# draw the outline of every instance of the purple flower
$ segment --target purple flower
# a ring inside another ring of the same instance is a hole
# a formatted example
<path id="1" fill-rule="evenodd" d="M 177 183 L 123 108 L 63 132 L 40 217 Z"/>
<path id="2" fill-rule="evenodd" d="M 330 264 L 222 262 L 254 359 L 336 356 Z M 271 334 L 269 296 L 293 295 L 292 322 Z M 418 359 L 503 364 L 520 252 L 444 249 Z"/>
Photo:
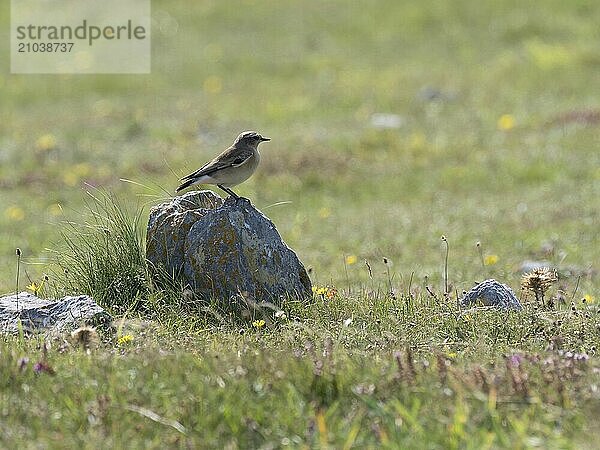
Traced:
<path id="1" fill-rule="evenodd" d="M 44 361 L 39 361 L 34 365 L 33 369 L 35 373 L 41 373 L 45 372 L 51 375 L 55 373 L 54 369 L 47 363 Z"/>
<path id="2" fill-rule="evenodd" d="M 523 356 L 520 354 L 514 354 L 510 356 L 509 355 L 508 360 L 509 364 L 513 367 L 519 367 L 521 363 L 523 360 Z"/>

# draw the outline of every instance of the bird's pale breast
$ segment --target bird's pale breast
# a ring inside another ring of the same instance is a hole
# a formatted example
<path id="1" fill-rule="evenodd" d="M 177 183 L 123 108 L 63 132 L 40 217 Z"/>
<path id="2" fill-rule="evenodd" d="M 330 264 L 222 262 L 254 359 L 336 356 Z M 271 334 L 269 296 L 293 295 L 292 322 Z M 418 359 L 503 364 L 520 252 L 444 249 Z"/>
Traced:
<path id="1" fill-rule="evenodd" d="M 260 161 L 260 154 L 256 149 L 252 156 L 243 163 L 241 165 L 221 170 L 217 173 L 213 174 L 212 178 L 216 180 L 218 185 L 220 184 L 226 187 L 233 187 L 247 180 L 255 171 Z"/>

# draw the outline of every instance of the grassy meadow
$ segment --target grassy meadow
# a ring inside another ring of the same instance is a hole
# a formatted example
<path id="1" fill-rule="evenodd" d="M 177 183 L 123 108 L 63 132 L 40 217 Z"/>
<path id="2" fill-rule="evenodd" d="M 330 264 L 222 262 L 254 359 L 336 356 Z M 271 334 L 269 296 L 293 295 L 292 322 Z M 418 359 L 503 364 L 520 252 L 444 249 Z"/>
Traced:
<path id="1" fill-rule="evenodd" d="M 241 130 L 254 129 L 273 139 L 261 146 L 261 164 L 255 176 L 235 189 L 271 218 L 283 237 L 309 269 L 318 292 L 308 304 L 286 303 L 282 313 L 247 309 L 234 316 L 214 305 L 198 311 L 177 308 L 178 292 L 139 294 L 151 313 L 127 313 L 114 334 L 100 332 L 89 351 L 80 351 L 69 336 L 0 337 L 0 448 L 138 448 L 593 448 L 599 439 L 600 285 L 598 274 L 600 251 L 600 4 L 587 1 L 373 1 L 369 2 L 244 0 L 191 2 L 157 0 L 152 3 L 152 73 L 148 75 L 11 75 L 7 44 L 0 51 L 0 294 L 15 292 L 16 248 L 22 249 L 21 288 L 48 275 L 46 294 L 70 291 L 54 260 L 67 251 L 62 234 L 79 230 L 95 204 L 86 191 L 109 191 L 144 229 L 149 208 L 172 196 L 179 179 L 229 145 Z M 560 272 L 542 306 L 523 294 L 524 311 L 504 313 L 484 308 L 459 309 L 455 295 L 486 278 L 496 278 L 520 293 L 521 265 L 526 261 L 546 261 Z M 9 8 L 1 8 L 0 37 L 8 43 Z M 103 306 L 122 312 L 107 296 Z M 448 280 L 444 279 L 446 248 L 448 242 Z"/>

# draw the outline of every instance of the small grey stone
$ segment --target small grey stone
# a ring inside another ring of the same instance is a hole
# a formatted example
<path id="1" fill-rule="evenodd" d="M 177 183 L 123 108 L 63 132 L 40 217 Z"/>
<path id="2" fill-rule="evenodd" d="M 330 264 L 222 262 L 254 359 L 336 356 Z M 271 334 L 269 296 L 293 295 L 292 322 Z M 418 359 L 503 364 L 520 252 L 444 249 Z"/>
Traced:
<path id="1" fill-rule="evenodd" d="M 27 334 L 39 330 L 56 330 L 60 331 L 74 328 L 84 324 L 90 324 L 106 323 L 112 320 L 109 314 L 90 297 L 85 295 L 75 296 L 67 296 L 57 300 L 42 299 L 32 294 L 26 292 L 10 295 L 0 298 L 0 332 L 14 334 L 19 332 L 20 326 Z"/>
<path id="2" fill-rule="evenodd" d="M 454 100 L 457 96 L 457 92 L 446 91 L 434 86 L 424 86 L 417 92 L 417 98 L 423 102 L 446 101 Z"/>
<path id="3" fill-rule="evenodd" d="M 477 284 L 463 296 L 461 303 L 464 307 L 477 302 L 480 299 L 485 306 L 492 306 L 504 309 L 522 310 L 522 306 L 514 293 L 510 287 L 493 279 L 488 279 Z"/>
<path id="4" fill-rule="evenodd" d="M 443 100 L 445 97 L 442 91 L 438 88 L 430 86 L 423 86 L 419 91 L 417 96 L 420 100 L 428 102 L 439 100 Z"/>
<path id="5" fill-rule="evenodd" d="M 406 120 L 403 116 L 397 114 L 385 113 L 374 113 L 371 117 L 371 124 L 374 128 L 385 129 L 394 129 L 401 128 L 405 124 Z"/>
<path id="6" fill-rule="evenodd" d="M 156 272 L 165 271 L 170 275 L 183 280 L 195 293 L 204 298 L 228 299 L 241 294 L 256 301 L 276 301 L 284 297 L 305 298 L 311 296 L 311 284 L 305 269 L 294 252 L 285 244 L 272 222 L 252 205 L 249 200 L 229 198 L 224 201 L 210 190 L 190 193 L 153 208 L 150 215 L 147 236 L 147 259 Z"/>

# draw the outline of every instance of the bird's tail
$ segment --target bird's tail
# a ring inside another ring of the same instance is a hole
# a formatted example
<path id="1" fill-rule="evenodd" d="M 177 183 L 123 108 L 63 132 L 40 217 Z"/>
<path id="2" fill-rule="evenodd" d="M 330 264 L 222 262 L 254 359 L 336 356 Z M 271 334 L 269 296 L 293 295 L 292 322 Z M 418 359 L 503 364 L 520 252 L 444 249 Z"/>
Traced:
<path id="1" fill-rule="evenodd" d="M 190 179 L 189 179 L 181 184 L 176 190 L 176 192 L 179 192 L 188 187 L 194 184 L 197 180 L 194 178 Z"/>

